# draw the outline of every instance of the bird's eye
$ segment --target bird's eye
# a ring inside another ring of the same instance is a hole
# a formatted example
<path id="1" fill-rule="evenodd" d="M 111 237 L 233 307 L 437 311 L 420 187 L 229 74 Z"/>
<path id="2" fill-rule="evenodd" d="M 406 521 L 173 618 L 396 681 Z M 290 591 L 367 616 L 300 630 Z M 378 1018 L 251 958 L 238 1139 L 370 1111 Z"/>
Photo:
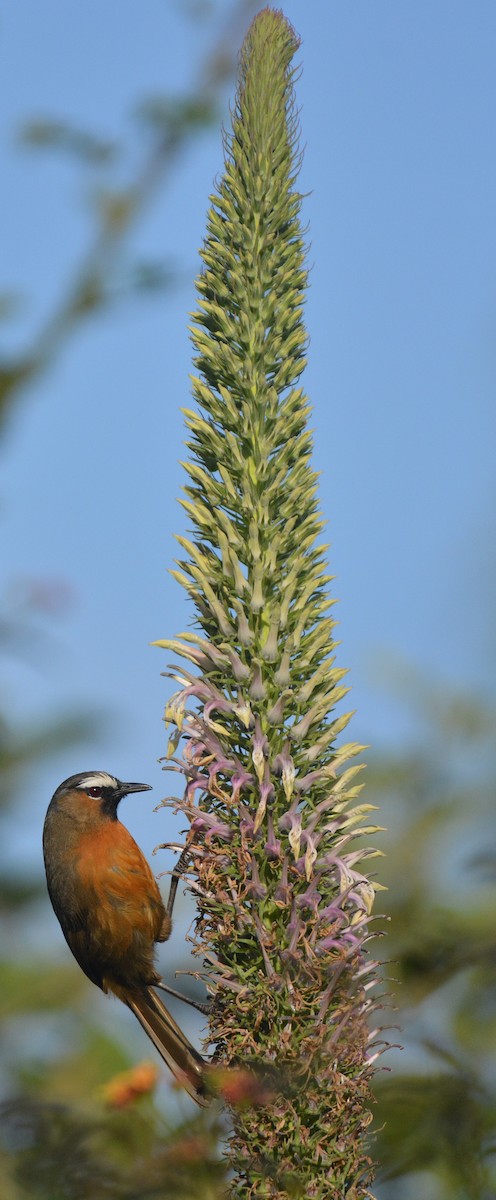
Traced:
<path id="1" fill-rule="evenodd" d="M 101 798 L 102 794 L 102 787 L 90 787 L 88 790 L 88 795 L 93 798 Z"/>

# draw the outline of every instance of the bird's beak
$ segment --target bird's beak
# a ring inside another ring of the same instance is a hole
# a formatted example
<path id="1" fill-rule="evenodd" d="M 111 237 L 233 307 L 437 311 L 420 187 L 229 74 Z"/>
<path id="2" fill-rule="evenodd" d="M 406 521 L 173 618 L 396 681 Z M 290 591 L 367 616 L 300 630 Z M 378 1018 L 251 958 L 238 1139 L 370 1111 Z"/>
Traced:
<path id="1" fill-rule="evenodd" d="M 152 789 L 151 785 L 147 785 L 142 783 L 126 782 L 128 783 L 121 783 L 120 788 L 120 792 L 122 796 L 124 796 L 134 792 L 142 792 L 147 791 Z"/>

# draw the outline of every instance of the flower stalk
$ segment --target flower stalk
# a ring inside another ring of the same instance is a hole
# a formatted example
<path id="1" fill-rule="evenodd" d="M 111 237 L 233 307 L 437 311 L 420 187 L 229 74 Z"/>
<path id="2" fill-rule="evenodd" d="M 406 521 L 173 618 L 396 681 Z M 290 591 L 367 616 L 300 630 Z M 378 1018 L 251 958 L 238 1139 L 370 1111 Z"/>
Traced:
<path id="1" fill-rule="evenodd" d="M 335 744 L 351 717 L 334 712 L 348 690 L 334 659 L 333 629 L 315 471 L 311 467 L 312 439 L 307 427 L 310 407 L 300 383 L 307 347 L 303 308 L 307 278 L 297 182 L 299 162 L 294 94 L 296 35 L 281 13 L 268 7 L 256 16 L 242 49 L 231 133 L 225 139 L 225 171 L 210 205 L 192 334 L 195 351 L 194 408 L 185 410 L 188 453 L 183 504 L 191 526 L 190 536 L 177 539 L 183 553 L 174 573 L 194 605 L 195 629 L 158 643 L 183 658 L 189 666 L 170 670 L 178 688 L 165 713 L 172 727 L 167 766 L 185 775 L 185 796 L 175 804 L 187 816 L 190 868 L 199 904 L 195 951 L 207 962 L 207 983 L 214 996 L 209 1036 L 225 1066 L 251 1067 L 265 1088 L 257 1102 L 235 1105 L 230 1150 L 233 1196 L 339 1198 L 369 1196 L 371 1168 L 364 1143 L 373 1055 L 367 1031 L 375 966 L 364 955 L 375 888 L 361 867 L 378 852 L 363 841 L 378 828 L 368 820 L 372 805 L 357 802 L 362 787 L 357 743 Z"/>

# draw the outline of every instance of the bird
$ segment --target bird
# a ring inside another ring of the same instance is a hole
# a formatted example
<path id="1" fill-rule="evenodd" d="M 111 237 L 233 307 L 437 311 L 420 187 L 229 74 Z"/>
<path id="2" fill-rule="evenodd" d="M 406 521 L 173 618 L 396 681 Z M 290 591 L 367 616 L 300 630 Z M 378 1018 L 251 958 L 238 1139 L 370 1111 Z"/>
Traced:
<path id="1" fill-rule="evenodd" d="M 149 864 L 117 813 L 120 800 L 129 794 L 151 790 L 149 785 L 123 781 L 104 771 L 89 771 L 70 776 L 56 788 L 47 810 L 43 833 L 43 851 L 49 897 L 64 936 L 78 964 L 89 979 L 106 993 L 112 993 L 129 1007 L 175 1077 L 198 1104 L 204 1106 L 209 1102 L 206 1080 L 207 1062 L 190 1043 L 156 992 L 156 988 L 181 996 L 163 983 L 155 965 L 155 943 L 167 941 L 172 929 L 172 909 L 179 876 L 175 869 L 167 909 Z M 194 1004 L 205 1012 L 206 1005 Z"/>

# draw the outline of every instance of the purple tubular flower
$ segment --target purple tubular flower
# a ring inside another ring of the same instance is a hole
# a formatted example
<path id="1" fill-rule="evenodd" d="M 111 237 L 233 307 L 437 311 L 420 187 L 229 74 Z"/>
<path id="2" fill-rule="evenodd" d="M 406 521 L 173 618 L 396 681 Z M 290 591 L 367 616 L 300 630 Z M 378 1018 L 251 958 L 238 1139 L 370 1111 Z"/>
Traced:
<path id="1" fill-rule="evenodd" d="M 233 709 L 233 705 L 220 695 L 215 695 L 204 705 L 204 717 L 207 722 L 210 718 L 212 713 L 217 712 L 232 713 Z"/>
<path id="2" fill-rule="evenodd" d="M 286 907 L 289 903 L 291 895 L 291 890 L 288 883 L 288 860 L 284 858 L 280 881 L 277 886 L 274 893 L 274 898 L 279 907 Z"/>
<path id="3" fill-rule="evenodd" d="M 231 779 L 232 794 L 231 798 L 233 803 L 237 803 L 241 792 L 254 785 L 255 781 L 253 774 L 244 769 L 238 762 Z"/>
<path id="4" fill-rule="evenodd" d="M 298 810 L 299 801 L 295 798 L 291 806 L 286 812 L 282 814 L 278 821 L 278 826 L 281 831 L 289 831 L 293 829 L 297 821 L 299 815 Z"/>
<path id="5" fill-rule="evenodd" d="M 224 841 L 231 841 L 233 835 L 231 827 L 218 819 L 215 813 L 209 813 L 198 809 L 197 814 L 194 818 L 191 824 L 191 831 L 196 833 L 200 832 L 205 835 L 205 841 L 208 842 L 213 837 L 218 837 Z"/>
<path id="6" fill-rule="evenodd" d="M 254 665 L 254 669 L 252 681 L 249 688 L 250 697 L 255 700 L 259 700 L 265 698 L 266 688 L 262 676 L 261 664 L 257 661 Z"/>
<path id="7" fill-rule="evenodd" d="M 209 776 L 198 774 L 188 782 L 185 791 L 185 795 L 187 799 L 194 799 L 194 793 L 196 790 L 200 790 L 204 792 L 208 792 L 209 786 Z"/>
<path id="8" fill-rule="evenodd" d="M 251 841 L 254 837 L 255 823 L 255 817 L 245 804 L 240 803 L 238 806 L 239 820 L 239 827 L 243 840 Z"/>
<path id="9" fill-rule="evenodd" d="M 301 911 L 310 910 L 315 914 L 317 914 L 322 897 L 316 886 L 316 881 L 314 878 L 305 892 L 299 894 L 296 898 L 296 906 Z"/>
<path id="10" fill-rule="evenodd" d="M 281 951 L 281 959 L 284 961 L 298 961 L 298 943 L 304 932 L 304 923 L 297 915 L 295 902 L 293 900 L 290 920 L 287 926 L 287 932 L 290 936 L 290 940 L 286 950 Z"/>
<path id="11" fill-rule="evenodd" d="M 320 956 L 332 949 L 336 950 L 342 954 L 344 949 L 344 943 L 348 943 L 350 948 L 358 952 L 362 946 L 363 938 L 350 930 L 339 933 L 339 936 L 328 936 L 316 944 L 315 949 L 316 954 Z"/>
<path id="12" fill-rule="evenodd" d="M 289 745 L 287 742 L 283 751 L 276 756 L 274 760 L 273 767 L 274 771 L 282 777 L 282 781 L 284 792 L 289 803 L 293 794 L 296 774 L 293 758 L 290 753 Z"/>
<path id="13" fill-rule="evenodd" d="M 281 844 L 280 840 L 276 838 L 274 832 L 273 817 L 271 812 L 269 809 L 267 820 L 267 840 L 264 847 L 265 853 L 270 860 L 275 860 L 280 859 L 282 855 L 281 848 Z"/>
<path id="14" fill-rule="evenodd" d="M 251 880 L 248 884 L 246 890 L 247 895 L 254 899 L 264 899 L 267 894 L 267 888 L 262 883 L 260 879 L 259 872 L 256 860 L 252 858 L 251 871 Z"/>

